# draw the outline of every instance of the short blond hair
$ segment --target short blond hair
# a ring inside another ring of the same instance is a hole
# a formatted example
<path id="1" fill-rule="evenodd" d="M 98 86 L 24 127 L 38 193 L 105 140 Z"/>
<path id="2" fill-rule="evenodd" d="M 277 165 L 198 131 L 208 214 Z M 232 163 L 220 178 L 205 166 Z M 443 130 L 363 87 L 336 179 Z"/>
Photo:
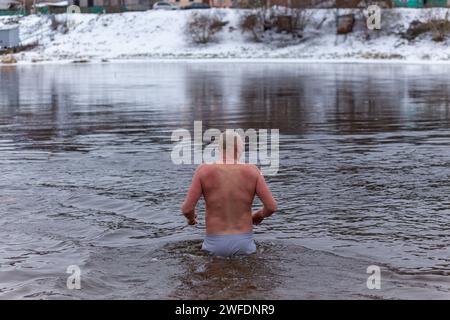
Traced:
<path id="1" fill-rule="evenodd" d="M 220 135 L 218 143 L 219 147 L 219 152 L 221 156 L 225 155 L 233 159 L 238 160 L 241 158 L 244 148 L 243 140 L 239 134 L 233 130 L 227 130 Z"/>

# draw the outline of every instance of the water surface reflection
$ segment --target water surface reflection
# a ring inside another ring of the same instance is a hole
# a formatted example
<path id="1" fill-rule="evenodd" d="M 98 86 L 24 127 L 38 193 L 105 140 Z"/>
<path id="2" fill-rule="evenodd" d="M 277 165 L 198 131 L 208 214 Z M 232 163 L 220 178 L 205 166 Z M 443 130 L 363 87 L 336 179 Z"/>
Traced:
<path id="1" fill-rule="evenodd" d="M 252 64 L 207 62 L 203 63 L 165 63 L 0 67 L 0 231 L 0 294 L 4 297 L 54 298 L 59 297 L 169 298 L 190 297 L 224 298 L 295 297 L 319 298 L 354 297 L 375 298 L 365 287 L 367 264 L 381 264 L 388 269 L 389 285 L 375 297 L 449 297 L 448 289 L 450 224 L 450 160 L 449 67 L 426 65 L 378 65 Z M 202 120 L 205 128 L 279 128 L 281 135 L 279 174 L 268 179 L 280 206 L 279 214 L 255 230 L 264 253 L 245 260 L 221 261 L 200 255 L 195 248 L 204 231 L 203 224 L 196 228 L 187 227 L 179 215 L 179 207 L 195 167 L 177 167 L 170 162 L 171 131 L 180 128 L 192 129 L 194 120 Z M 65 290 L 66 267 L 76 263 L 86 272 L 85 289 L 76 293 Z M 336 277 L 343 281 L 332 285 Z"/>

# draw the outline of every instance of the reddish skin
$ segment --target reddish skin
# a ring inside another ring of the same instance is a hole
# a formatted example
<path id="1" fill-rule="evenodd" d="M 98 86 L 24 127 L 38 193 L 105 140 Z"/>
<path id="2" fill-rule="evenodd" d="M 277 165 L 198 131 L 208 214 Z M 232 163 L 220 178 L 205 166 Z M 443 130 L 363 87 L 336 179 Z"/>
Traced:
<path id="1" fill-rule="evenodd" d="M 260 225 L 264 219 L 272 215 L 277 209 L 277 205 L 264 179 L 259 170 L 255 165 L 243 164 L 214 164 L 208 165 L 204 164 L 197 169 L 194 175 L 193 180 L 185 201 L 182 207 L 182 212 L 187 219 L 189 225 L 195 225 L 198 223 L 195 208 L 202 194 L 206 203 L 206 220 L 207 234 L 212 235 L 235 234 L 248 233 L 253 231 L 253 225 Z M 252 206 L 255 195 L 259 197 L 265 207 L 252 213 Z"/>

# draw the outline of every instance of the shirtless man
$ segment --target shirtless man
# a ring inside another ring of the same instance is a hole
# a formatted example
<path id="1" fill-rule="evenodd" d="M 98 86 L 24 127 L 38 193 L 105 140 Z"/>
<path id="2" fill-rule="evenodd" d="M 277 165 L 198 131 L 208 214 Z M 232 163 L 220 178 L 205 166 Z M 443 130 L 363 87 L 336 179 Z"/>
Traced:
<path id="1" fill-rule="evenodd" d="M 227 131 L 219 138 L 219 161 L 214 164 L 206 164 L 199 166 L 194 175 L 193 180 L 185 201 L 182 206 L 182 212 L 187 219 L 190 226 L 198 223 L 195 208 L 202 194 L 206 203 L 206 220 L 207 234 L 203 244 L 202 249 L 213 255 L 227 257 L 237 255 L 244 255 L 256 252 L 256 246 L 253 239 L 253 225 L 259 225 L 266 218 L 272 215 L 277 209 L 277 205 L 259 169 L 254 165 L 238 163 L 244 147 L 240 137 L 236 132 Z M 264 207 L 252 213 L 252 206 L 255 195 L 259 197 Z"/>

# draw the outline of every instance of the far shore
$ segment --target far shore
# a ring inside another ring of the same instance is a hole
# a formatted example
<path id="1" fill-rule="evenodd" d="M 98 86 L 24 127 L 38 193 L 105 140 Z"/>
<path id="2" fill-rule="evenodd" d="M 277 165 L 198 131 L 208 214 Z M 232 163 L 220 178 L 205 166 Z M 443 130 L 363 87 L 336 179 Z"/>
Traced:
<path id="1" fill-rule="evenodd" d="M 278 58 L 257 58 L 253 59 L 249 58 L 194 58 L 190 59 L 182 58 L 174 58 L 166 59 L 162 58 L 128 59 L 87 59 L 82 61 L 76 60 L 64 60 L 28 61 L 20 61 L 16 63 L 0 63 L 0 67 L 13 66 L 28 66 L 51 65 L 82 65 L 103 64 L 118 63 L 116 64 L 137 63 L 200 63 L 222 63 L 265 64 L 269 63 L 272 64 L 331 64 L 357 64 L 410 65 L 450 65 L 450 60 L 440 61 L 419 60 L 385 59 L 300 59 Z"/>

